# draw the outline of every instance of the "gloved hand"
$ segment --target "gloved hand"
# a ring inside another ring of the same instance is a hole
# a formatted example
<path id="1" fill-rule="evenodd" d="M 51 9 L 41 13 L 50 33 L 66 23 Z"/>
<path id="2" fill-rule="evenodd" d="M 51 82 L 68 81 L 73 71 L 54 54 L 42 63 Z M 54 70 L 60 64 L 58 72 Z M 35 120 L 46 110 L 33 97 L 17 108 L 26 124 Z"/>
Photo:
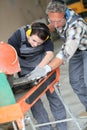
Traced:
<path id="1" fill-rule="evenodd" d="M 47 65 L 42 68 L 38 67 L 37 67 L 28 75 L 26 76 L 28 76 L 28 80 L 32 80 L 39 79 L 42 77 L 46 76 L 48 72 L 52 71 L 51 70 L 51 67 Z"/>

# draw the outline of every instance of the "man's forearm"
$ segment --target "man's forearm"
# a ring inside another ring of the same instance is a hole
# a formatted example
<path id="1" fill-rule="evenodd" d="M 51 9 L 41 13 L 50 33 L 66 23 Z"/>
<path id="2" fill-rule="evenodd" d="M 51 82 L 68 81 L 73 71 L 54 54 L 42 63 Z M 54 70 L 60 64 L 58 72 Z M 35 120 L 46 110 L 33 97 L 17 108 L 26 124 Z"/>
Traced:
<path id="1" fill-rule="evenodd" d="M 48 64 L 50 66 L 52 70 L 60 66 L 64 63 L 64 61 L 56 57 Z"/>
<path id="2" fill-rule="evenodd" d="M 38 66 L 41 67 L 43 67 L 49 63 L 52 59 L 54 55 L 54 53 L 50 51 L 48 52 L 47 52 L 45 56 L 41 62 L 40 62 Z"/>

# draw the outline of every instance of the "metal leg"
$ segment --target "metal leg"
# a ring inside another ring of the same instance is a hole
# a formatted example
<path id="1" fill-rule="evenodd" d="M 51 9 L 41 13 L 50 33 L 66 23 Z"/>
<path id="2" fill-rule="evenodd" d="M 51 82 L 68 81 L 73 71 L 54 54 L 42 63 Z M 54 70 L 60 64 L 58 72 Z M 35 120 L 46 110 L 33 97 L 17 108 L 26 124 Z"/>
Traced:
<path id="1" fill-rule="evenodd" d="M 14 130 L 18 130 L 20 129 L 17 127 L 17 123 L 13 121 L 12 123 Z M 19 130 L 22 130 L 26 130 L 25 126 L 24 119 L 21 119 L 22 127 L 23 125 L 22 129 Z"/>
<path id="2" fill-rule="evenodd" d="M 23 126 L 22 130 L 26 130 L 25 125 L 24 119 L 20 120 L 22 121 Z"/>
<path id="3" fill-rule="evenodd" d="M 79 130 L 83 130 L 82 129 L 79 124 L 76 118 L 71 112 L 69 109 L 69 108 L 65 103 L 63 99 L 60 94 L 59 85 L 60 87 L 59 83 L 56 83 L 54 86 L 55 91 L 58 96 L 63 104 L 66 110 L 70 116 L 72 121 L 74 121 L 77 126 Z"/>
<path id="4" fill-rule="evenodd" d="M 27 121 L 31 126 L 32 130 L 36 130 L 35 126 L 33 122 L 30 117 L 31 116 L 26 115 L 28 116 L 25 116 L 24 122 L 26 123 Z"/>
<path id="5" fill-rule="evenodd" d="M 13 128 L 14 130 L 18 130 L 16 123 L 14 121 L 12 122 Z"/>

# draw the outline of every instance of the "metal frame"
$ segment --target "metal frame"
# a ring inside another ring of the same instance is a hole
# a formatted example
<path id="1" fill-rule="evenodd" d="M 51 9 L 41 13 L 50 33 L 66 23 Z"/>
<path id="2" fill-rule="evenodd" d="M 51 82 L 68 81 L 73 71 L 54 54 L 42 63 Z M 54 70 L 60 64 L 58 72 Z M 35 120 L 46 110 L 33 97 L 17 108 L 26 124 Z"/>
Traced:
<path id="1" fill-rule="evenodd" d="M 77 120 L 77 119 L 70 110 L 68 106 L 66 104 L 61 95 L 59 87 L 60 87 L 60 86 L 59 82 L 58 82 L 54 84 L 54 88 L 57 95 L 59 97 L 65 108 L 67 113 L 70 115 L 70 118 L 68 118 L 61 120 L 54 121 L 41 124 L 34 125 L 34 124 L 31 119 L 31 118 L 28 117 L 28 121 L 30 121 L 30 124 L 32 128 L 32 130 L 36 130 L 37 127 L 44 126 L 52 124 L 55 124 L 65 122 L 73 121 L 76 125 L 78 129 L 78 130 L 82 130 L 82 129 L 78 121 Z"/>
<path id="2" fill-rule="evenodd" d="M 77 118 L 73 115 L 68 106 L 63 99 L 63 97 L 62 97 L 59 89 L 61 86 L 59 84 L 59 79 L 60 71 L 58 67 L 57 69 L 56 69 L 50 73 L 49 73 L 47 77 L 41 80 L 41 82 L 37 85 L 35 86 L 30 90 L 22 97 L 18 100 L 16 104 L 9 106 L 7 106 L 0 108 L 0 123 L 5 123 L 7 121 L 8 123 L 8 121 L 12 122 L 14 130 L 18 130 L 18 129 L 22 130 L 26 130 L 25 124 L 25 120 L 29 120 L 28 121 L 31 126 L 32 130 L 36 130 L 37 127 L 44 126 L 48 125 L 53 124 L 64 122 L 66 122 L 73 121 L 76 125 L 78 129 L 78 130 L 82 130 L 82 129 L 78 121 L 77 122 Z M 27 116 L 26 118 L 26 113 L 38 100 L 39 99 L 45 94 L 47 90 L 54 91 L 55 91 L 58 97 L 59 97 L 65 108 L 67 113 L 70 115 L 70 118 L 67 118 L 63 120 L 59 120 L 45 123 L 41 124 L 34 124 L 30 117 L 31 116 Z M 45 88 L 40 94 L 41 95 L 38 95 L 36 99 L 29 104 L 26 103 L 26 99 L 32 96 L 32 94 L 39 89 L 40 89 L 44 82 L 46 82 L 46 80 L 52 76 L 56 71 L 56 76 L 54 81 L 52 81 L 52 83 Z M 3 114 L 2 112 L 3 110 Z M 23 117 L 25 116 L 25 118 Z M 2 118 L 3 116 L 3 120 Z"/>

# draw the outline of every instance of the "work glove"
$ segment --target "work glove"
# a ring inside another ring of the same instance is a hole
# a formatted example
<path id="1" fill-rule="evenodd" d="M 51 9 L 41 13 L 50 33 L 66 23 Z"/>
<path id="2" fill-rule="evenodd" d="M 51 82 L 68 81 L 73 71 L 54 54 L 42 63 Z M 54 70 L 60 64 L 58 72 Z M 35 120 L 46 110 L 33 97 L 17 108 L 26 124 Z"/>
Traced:
<path id="1" fill-rule="evenodd" d="M 28 80 L 32 80 L 39 79 L 47 75 L 47 73 L 51 71 L 51 67 L 47 65 L 43 67 L 44 68 L 36 67 L 29 75 L 25 75 L 28 76 Z"/>

